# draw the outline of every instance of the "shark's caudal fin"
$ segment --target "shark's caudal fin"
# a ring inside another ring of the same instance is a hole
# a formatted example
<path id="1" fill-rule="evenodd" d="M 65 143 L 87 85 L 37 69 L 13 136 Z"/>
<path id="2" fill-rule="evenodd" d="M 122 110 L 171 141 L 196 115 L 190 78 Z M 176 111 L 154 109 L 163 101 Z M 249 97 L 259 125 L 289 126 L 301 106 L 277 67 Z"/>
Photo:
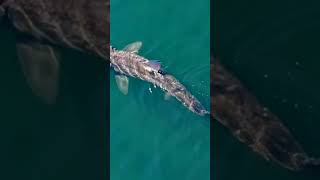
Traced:
<path id="1" fill-rule="evenodd" d="M 51 46 L 37 43 L 18 43 L 17 46 L 17 52 L 20 63 L 27 82 L 34 94 L 41 98 L 45 103 L 50 104 L 55 103 L 58 93 L 59 79 L 59 64 L 56 52 L 55 52 Z"/>

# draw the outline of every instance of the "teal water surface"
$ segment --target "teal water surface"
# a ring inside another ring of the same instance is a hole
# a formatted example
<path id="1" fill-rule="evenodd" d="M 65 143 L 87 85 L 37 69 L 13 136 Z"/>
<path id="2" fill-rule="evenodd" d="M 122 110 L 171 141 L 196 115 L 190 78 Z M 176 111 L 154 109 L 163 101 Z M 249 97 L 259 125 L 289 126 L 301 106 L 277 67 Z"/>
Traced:
<path id="1" fill-rule="evenodd" d="M 229 0 L 223 1 L 215 1 L 212 9 L 213 21 L 213 47 L 215 56 L 219 58 L 228 69 L 232 71 L 257 98 L 279 117 L 306 151 L 313 156 L 320 158 L 319 130 L 320 126 L 320 98 L 319 94 L 320 90 L 319 59 L 320 24 L 319 2 L 301 1 L 261 1 L 247 0 L 243 1 Z M 212 159 L 214 166 L 212 175 L 214 179 L 219 180 L 245 179 L 250 180 L 315 180 L 319 179 L 319 169 L 297 173 L 289 171 L 275 164 L 268 162 L 235 139 L 226 129 L 216 123 L 213 127 L 213 150 Z"/>
<path id="2" fill-rule="evenodd" d="M 113 76 L 114 72 L 110 71 L 110 78 L 110 127 L 110 166 L 111 180 L 169 180 L 178 179 L 191 180 L 198 179 L 205 180 L 210 178 L 210 128 L 209 117 L 201 117 L 191 112 L 174 98 L 164 101 L 164 93 L 158 88 L 154 88 L 152 84 L 129 77 L 129 92 L 126 97 L 118 90 Z M 192 1 L 153 1 L 141 0 L 137 1 L 119 0 L 111 0 L 111 43 L 114 47 L 120 49 L 133 41 L 143 41 L 143 46 L 139 54 L 149 59 L 156 59 L 161 61 L 164 68 L 178 79 L 209 109 L 209 79 L 210 69 L 209 65 L 210 57 L 210 31 L 209 0 L 203 0 L 196 3 Z M 152 94 L 148 89 L 151 88 Z"/>

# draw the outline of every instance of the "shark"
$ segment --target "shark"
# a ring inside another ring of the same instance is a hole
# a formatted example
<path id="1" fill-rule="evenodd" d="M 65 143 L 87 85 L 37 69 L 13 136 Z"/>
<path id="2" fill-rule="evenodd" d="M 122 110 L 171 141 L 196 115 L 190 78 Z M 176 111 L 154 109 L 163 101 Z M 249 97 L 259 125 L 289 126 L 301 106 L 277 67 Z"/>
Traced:
<path id="1" fill-rule="evenodd" d="M 243 85 L 239 79 L 226 69 L 218 59 L 212 58 L 211 61 L 211 80 L 210 84 L 211 90 L 211 115 L 212 119 L 216 120 L 228 128 L 237 139 L 250 147 L 254 151 L 261 155 L 265 160 L 273 162 L 283 167 L 293 171 L 298 171 L 318 167 L 320 167 L 320 159 L 310 157 L 303 149 L 294 137 L 277 116 L 270 111 L 267 107 L 263 106 L 247 88 Z"/>
<path id="2" fill-rule="evenodd" d="M 126 50 L 120 51 L 110 47 L 109 38 L 110 34 L 109 21 L 109 1 L 103 0 L 80 0 L 74 1 L 54 0 L 0 0 L 0 17 L 7 17 L 14 27 L 20 32 L 28 35 L 35 40 L 27 42 L 21 42 L 17 44 L 17 51 L 20 62 L 27 81 L 34 93 L 48 104 L 53 104 L 56 100 L 59 90 L 59 51 L 51 45 L 54 45 L 69 48 L 90 53 L 100 57 L 110 64 L 113 69 L 117 72 L 116 81 L 121 91 L 127 94 L 128 86 L 128 80 L 127 76 L 135 77 L 155 85 L 166 91 L 166 98 L 173 96 L 191 111 L 199 115 L 203 116 L 209 113 L 195 97 L 172 75 L 162 73 L 160 63 L 154 61 L 150 61 L 135 53 L 141 46 L 140 41 L 127 46 Z"/>
<path id="3" fill-rule="evenodd" d="M 149 60 L 137 54 L 142 44 L 141 42 L 135 42 L 128 45 L 122 50 L 118 50 L 114 47 L 110 47 L 110 66 L 114 69 L 117 74 L 115 77 L 119 88 L 124 94 L 128 94 L 128 76 L 134 77 L 153 84 L 154 85 L 159 87 L 166 92 L 165 98 L 167 99 L 168 97 L 173 96 L 192 112 L 193 112 L 201 116 L 203 116 L 209 113 L 195 96 L 190 93 L 185 86 L 181 83 L 172 75 L 164 71 L 161 67 L 160 61 L 154 60 Z"/>

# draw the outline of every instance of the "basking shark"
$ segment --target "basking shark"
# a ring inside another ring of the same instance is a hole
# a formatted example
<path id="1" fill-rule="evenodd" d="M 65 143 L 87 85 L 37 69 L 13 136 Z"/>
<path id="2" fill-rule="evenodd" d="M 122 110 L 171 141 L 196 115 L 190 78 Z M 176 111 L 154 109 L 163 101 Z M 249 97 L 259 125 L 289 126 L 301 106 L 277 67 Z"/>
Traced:
<path id="1" fill-rule="evenodd" d="M 159 61 L 153 60 L 149 60 L 141 56 L 137 55 L 137 53 L 141 46 L 142 42 L 137 42 L 127 45 L 124 50 L 118 50 L 110 46 L 110 66 L 117 72 L 116 79 L 117 83 L 121 91 L 126 95 L 128 91 L 128 80 L 127 76 L 135 77 L 144 81 L 149 82 L 159 87 L 166 92 L 166 97 L 173 96 L 191 111 L 201 116 L 203 116 L 209 113 L 195 97 L 173 76 L 171 74 L 164 72 Z"/>
<path id="2" fill-rule="evenodd" d="M 237 139 L 246 144 L 266 159 L 277 163 L 285 168 L 296 171 L 314 167 L 316 166 L 320 166 L 320 159 L 316 159 L 308 156 L 298 142 L 294 138 L 278 117 L 271 112 L 258 101 L 242 84 L 235 76 L 223 67 L 219 60 L 211 58 L 211 80 L 210 84 L 211 88 L 211 114 L 212 118 L 218 121 L 229 129 Z"/>
<path id="3" fill-rule="evenodd" d="M 31 36 L 38 41 L 20 43 L 17 45 L 18 55 L 21 63 L 28 83 L 36 95 L 40 97 L 49 104 L 54 103 L 58 93 L 59 86 L 59 53 L 50 44 L 66 47 L 95 54 L 110 62 L 111 67 L 117 72 L 116 80 L 122 93 L 128 90 L 128 80 L 127 76 L 135 77 L 153 84 L 160 87 L 166 92 L 166 97 L 173 96 L 191 111 L 201 116 L 209 113 L 193 95 L 175 78 L 171 74 L 162 74 L 160 63 L 150 61 L 134 53 L 139 49 L 133 49 L 141 46 L 133 46 L 141 43 L 132 43 L 126 51 L 110 50 L 109 37 L 109 1 L 103 0 L 79 0 L 75 1 L 55 0 L 0 0 L 0 16 L 7 16 L 17 30 Z"/>

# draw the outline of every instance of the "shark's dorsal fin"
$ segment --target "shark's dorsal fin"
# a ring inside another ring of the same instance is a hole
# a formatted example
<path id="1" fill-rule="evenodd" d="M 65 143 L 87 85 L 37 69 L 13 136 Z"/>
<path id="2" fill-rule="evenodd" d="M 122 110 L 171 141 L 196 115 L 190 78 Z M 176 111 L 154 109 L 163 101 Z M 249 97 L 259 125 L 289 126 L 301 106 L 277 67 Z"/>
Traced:
<path id="1" fill-rule="evenodd" d="M 158 71 L 161 69 L 161 62 L 158 60 L 150 60 L 149 63 L 150 67 L 155 70 Z"/>
<path id="2" fill-rule="evenodd" d="M 123 50 L 124 51 L 130 52 L 133 53 L 138 53 L 138 52 L 140 49 L 142 45 L 142 42 L 138 41 L 137 42 L 133 42 L 133 43 L 127 45 Z"/>
<path id="3" fill-rule="evenodd" d="M 18 43 L 17 46 L 17 52 L 20 63 L 22 67 L 22 70 L 26 79 L 27 83 L 30 87 L 35 95 L 41 98 L 45 103 L 50 104 L 55 103 L 58 93 L 59 83 L 59 63 L 57 54 L 55 50 L 51 46 L 38 43 Z"/>

